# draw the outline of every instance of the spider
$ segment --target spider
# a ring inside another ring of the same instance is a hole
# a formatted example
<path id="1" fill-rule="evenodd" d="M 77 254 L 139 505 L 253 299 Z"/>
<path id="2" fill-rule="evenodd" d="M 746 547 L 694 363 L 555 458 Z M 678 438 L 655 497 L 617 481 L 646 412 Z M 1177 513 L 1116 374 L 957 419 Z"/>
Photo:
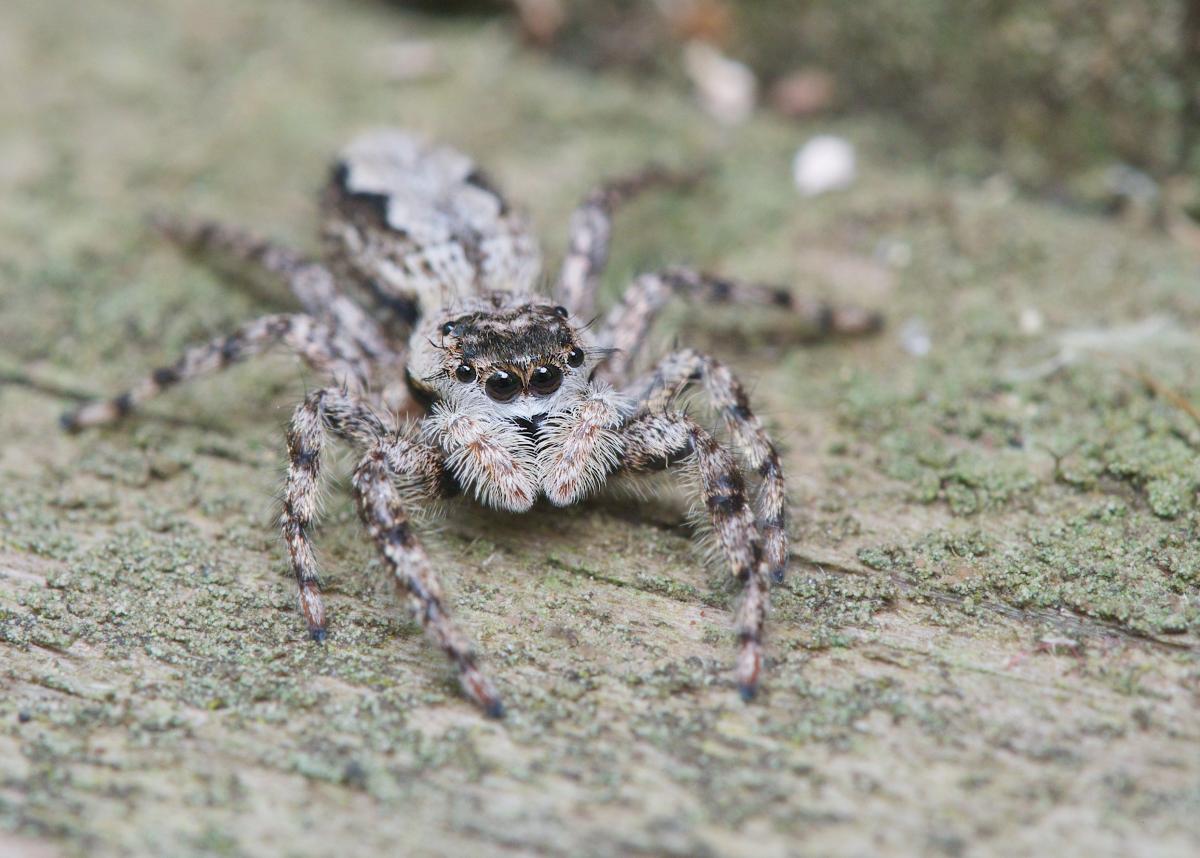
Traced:
<path id="1" fill-rule="evenodd" d="M 334 437 L 351 446 L 359 457 L 350 484 L 361 519 L 384 564 L 424 629 L 453 662 L 465 694 L 491 716 L 503 715 L 502 702 L 469 641 L 451 619 L 445 596 L 409 517 L 413 506 L 459 494 L 511 514 L 527 512 L 543 499 L 558 507 L 579 503 L 612 479 L 668 471 L 688 475 L 728 568 L 743 590 L 736 612 L 736 684 L 747 702 L 755 695 L 763 668 L 763 633 L 770 583 L 782 581 L 787 563 L 786 492 L 780 456 L 737 379 L 722 362 L 689 348 L 669 354 L 643 375 L 633 373 L 635 360 L 659 311 L 673 294 L 710 302 L 763 304 L 805 317 L 824 334 L 860 334 L 880 326 L 874 313 L 797 299 L 790 291 L 672 267 L 638 276 L 598 325 L 591 325 L 596 286 L 607 262 L 613 212 L 647 187 L 688 184 L 695 176 L 654 166 L 602 184 L 590 192 L 568 221 L 569 243 L 550 297 L 539 292 L 540 251 L 527 223 L 468 156 L 397 129 L 362 134 L 340 153 L 321 197 L 323 262 L 310 260 L 284 246 L 220 224 L 158 215 L 152 223 L 169 241 L 210 261 L 249 269 L 286 283 L 303 311 L 266 315 L 193 349 L 110 400 L 86 403 L 61 419 L 70 431 L 116 422 L 148 400 L 185 381 L 210 374 L 278 345 L 291 350 L 329 381 L 297 406 L 287 431 L 288 467 L 280 526 L 299 589 L 299 603 L 312 640 L 325 640 L 327 624 L 311 537 L 326 445 Z M 734 442 L 727 447 L 677 404 L 681 393 L 699 384 Z M 759 484 L 751 493 L 738 456 Z"/>

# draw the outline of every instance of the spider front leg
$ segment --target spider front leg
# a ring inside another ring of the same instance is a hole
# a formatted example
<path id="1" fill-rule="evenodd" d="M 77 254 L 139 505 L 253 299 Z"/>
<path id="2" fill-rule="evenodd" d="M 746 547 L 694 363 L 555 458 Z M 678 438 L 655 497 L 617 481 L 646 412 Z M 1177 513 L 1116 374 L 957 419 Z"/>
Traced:
<path id="1" fill-rule="evenodd" d="M 584 389 L 576 404 L 570 410 L 547 419 L 539 431 L 538 458 L 542 465 L 541 487 L 549 501 L 558 506 L 568 506 L 581 500 L 603 485 L 606 477 L 620 465 L 622 444 L 620 428 L 631 410 L 627 399 L 605 383 L 592 383 Z"/>
<path id="2" fill-rule="evenodd" d="M 649 413 L 664 412 L 692 383 L 702 383 L 711 406 L 718 412 L 727 430 L 745 457 L 750 470 L 761 478 L 757 501 L 758 524 L 762 537 L 764 559 L 773 581 L 780 584 L 785 577 L 787 557 L 786 509 L 787 505 L 786 487 L 780 458 L 773 442 L 757 416 L 752 413 L 745 388 L 727 366 L 710 356 L 688 349 L 668 355 L 648 374 L 632 384 L 626 393 L 636 401 L 640 410 Z"/>
<path id="3" fill-rule="evenodd" d="M 759 534 L 747 499 L 744 479 L 733 455 L 690 418 L 680 413 L 644 414 L 630 421 L 623 430 L 624 449 L 622 469 L 632 474 L 660 471 L 675 463 L 684 462 L 698 478 L 700 495 L 733 576 L 743 584 L 743 595 L 735 617 L 739 646 L 735 675 L 741 697 L 748 701 L 755 696 L 762 669 L 762 638 L 769 598 L 768 568 L 763 561 Z"/>
<path id="4" fill-rule="evenodd" d="M 413 534 L 401 500 L 401 486 L 427 498 L 442 495 L 446 465 L 437 451 L 427 444 L 402 438 L 388 429 L 368 405 L 342 389 L 324 389 L 311 394 L 297 410 L 288 433 L 289 469 L 281 526 L 300 589 L 300 602 L 312 637 L 320 642 L 326 635 L 325 618 L 309 531 L 316 512 L 321 456 L 327 434 L 331 434 L 366 452 L 355 470 L 352 482 L 359 512 L 399 590 L 409 597 L 414 613 L 426 631 L 458 667 L 461 684 L 469 697 L 495 718 L 503 714 L 503 707 L 489 679 L 479 670 L 472 647 L 454 625 L 444 607 L 442 592 L 424 551 Z"/>
<path id="5" fill-rule="evenodd" d="M 755 305 L 776 308 L 793 316 L 802 322 L 808 333 L 807 338 L 815 340 L 838 336 L 853 336 L 877 332 L 884 322 L 879 314 L 852 306 L 841 306 L 799 297 L 785 287 L 751 283 L 699 272 L 685 267 L 671 267 L 659 272 L 643 274 L 637 278 L 607 315 L 599 335 L 602 344 L 616 351 L 602 368 L 601 375 L 616 382 L 622 381 L 631 369 L 653 323 L 664 306 L 673 296 L 680 295 L 693 300 L 719 304 Z"/>
<path id="6" fill-rule="evenodd" d="M 591 315 L 598 280 L 607 265 L 612 228 L 612 219 L 616 209 L 642 192 L 655 187 L 685 186 L 694 182 L 700 175 L 700 171 L 672 171 L 656 165 L 651 165 L 636 173 L 607 181 L 592 190 L 571 216 L 568 227 L 568 248 L 561 267 L 555 290 L 556 299 L 575 316 L 586 318 Z"/>
<path id="7" fill-rule="evenodd" d="M 498 718 L 504 715 L 503 705 L 490 679 L 479 669 L 473 647 L 449 617 L 440 585 L 430 566 L 427 554 L 412 532 L 409 521 L 394 481 L 412 466 L 410 450 L 380 445 L 368 451 L 355 470 L 352 483 L 363 522 L 392 574 L 398 590 L 408 596 L 413 612 L 425 630 L 456 665 L 461 685 L 467 695 L 491 717 Z"/>
<path id="8" fill-rule="evenodd" d="M 298 586 L 300 603 L 310 636 L 319 642 L 326 638 L 326 615 L 320 592 L 316 560 L 309 532 L 316 514 L 320 492 L 320 460 L 326 437 L 330 432 L 359 449 L 385 439 L 388 429 L 367 404 L 338 388 L 327 388 L 312 393 L 296 409 L 287 433 L 287 443 L 289 464 L 280 526 Z"/>
<path id="9" fill-rule="evenodd" d="M 491 418 L 468 406 L 440 401 L 422 423 L 422 432 L 427 441 L 442 450 L 448 468 L 453 472 L 464 491 L 472 493 L 482 505 L 513 512 L 525 512 L 533 506 L 538 494 L 536 452 L 534 444 L 513 421 Z"/>
<path id="10" fill-rule="evenodd" d="M 120 395 L 108 400 L 89 403 L 60 417 L 63 428 L 70 431 L 116 422 L 150 399 L 181 383 L 217 372 L 281 343 L 322 373 L 358 386 L 365 385 L 370 374 L 370 366 L 353 343 L 340 341 L 330 327 L 305 314 L 277 314 L 262 317 L 239 327 L 231 334 L 213 340 L 206 344 L 188 349 L 175 363 L 157 369 Z"/>

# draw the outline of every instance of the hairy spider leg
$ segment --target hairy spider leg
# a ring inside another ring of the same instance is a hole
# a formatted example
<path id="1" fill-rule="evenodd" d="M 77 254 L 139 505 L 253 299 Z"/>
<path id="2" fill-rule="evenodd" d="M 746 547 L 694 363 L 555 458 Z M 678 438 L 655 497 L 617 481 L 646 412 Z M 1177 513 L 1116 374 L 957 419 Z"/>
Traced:
<path id="1" fill-rule="evenodd" d="M 693 184 L 701 176 L 701 171 L 673 171 L 657 165 L 649 165 L 634 173 L 606 180 L 592 189 L 572 214 L 568 224 L 568 245 L 554 291 L 556 299 L 573 314 L 585 318 L 591 317 L 598 284 L 607 264 L 612 230 L 612 220 L 616 210 L 646 190 L 663 187 L 683 187 Z"/>
<path id="2" fill-rule="evenodd" d="M 793 315 L 803 323 L 811 340 L 874 333 L 882 327 L 882 317 L 877 313 L 852 306 L 836 305 L 800 297 L 785 287 L 751 283 L 704 273 L 676 265 L 657 272 L 643 274 L 636 278 L 618 302 L 608 312 L 598 334 L 599 342 L 615 351 L 599 374 L 619 384 L 628 376 L 656 318 L 668 301 L 675 295 L 716 304 L 755 305 L 777 308 Z"/>
<path id="3" fill-rule="evenodd" d="M 718 413 L 735 444 L 745 458 L 749 471 L 760 478 L 757 501 L 758 524 L 763 542 L 763 555 L 772 580 L 780 584 L 785 577 L 788 554 L 786 524 L 787 497 L 782 465 L 777 449 L 759 418 L 753 413 L 744 387 L 728 367 L 716 359 L 695 350 L 688 349 L 673 353 L 662 359 L 651 372 L 631 385 L 626 391 L 638 404 L 640 410 L 647 413 L 662 412 L 692 384 L 701 383 L 711 406 Z"/>
<path id="4" fill-rule="evenodd" d="M 261 317 L 238 327 L 233 333 L 189 349 L 176 362 L 155 370 L 121 394 L 110 399 L 88 403 L 62 415 L 60 423 L 68 432 L 116 422 L 149 400 L 182 383 L 223 370 L 236 363 L 264 352 L 281 343 L 315 369 L 331 377 L 356 386 L 365 386 L 369 378 L 371 366 L 354 343 L 340 340 L 329 326 L 305 314 L 274 314 Z"/>

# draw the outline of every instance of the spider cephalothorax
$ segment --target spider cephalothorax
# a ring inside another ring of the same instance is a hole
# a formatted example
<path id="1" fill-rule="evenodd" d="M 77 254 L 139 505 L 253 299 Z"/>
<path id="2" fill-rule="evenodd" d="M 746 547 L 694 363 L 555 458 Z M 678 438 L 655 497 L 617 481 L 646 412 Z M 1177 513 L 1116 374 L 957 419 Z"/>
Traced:
<path id="1" fill-rule="evenodd" d="M 558 506 L 569 504 L 598 485 L 618 463 L 619 440 L 615 431 L 630 405 L 607 385 L 597 385 L 590 376 L 606 352 L 595 347 L 571 322 L 566 308 L 524 292 L 490 292 L 475 298 L 456 301 L 417 326 L 411 338 L 407 379 L 410 390 L 429 412 L 422 434 L 452 457 L 454 473 L 465 489 L 486 505 L 517 512 L 526 510 L 542 495 Z M 588 438 L 577 438 L 565 429 L 585 407 L 589 412 Z M 483 443 L 492 446 L 495 454 L 490 461 L 471 452 Z M 462 434 L 475 425 L 490 426 L 486 439 Z"/>
<path id="2" fill-rule="evenodd" d="M 458 401 L 470 399 L 485 405 L 477 394 L 480 390 L 497 415 L 527 419 L 559 411 L 585 386 L 594 361 L 588 361 L 588 343 L 569 321 L 566 309 L 523 293 L 495 292 L 474 300 L 460 302 L 418 327 L 410 343 L 409 383 L 421 396 Z"/>
<path id="3" fill-rule="evenodd" d="M 479 666 L 470 644 L 449 618 L 441 588 L 410 522 L 406 503 L 461 494 L 501 510 L 525 512 L 542 497 L 559 507 L 576 503 L 614 480 L 660 471 L 687 472 L 730 572 L 744 587 L 735 622 L 739 644 L 735 676 L 743 697 L 750 699 L 758 686 L 769 583 L 783 579 L 787 559 L 786 494 L 780 457 L 736 378 L 721 362 L 691 349 L 671 353 L 640 375 L 634 361 L 660 308 L 675 293 L 713 302 L 765 304 L 803 316 L 820 335 L 866 333 L 879 325 L 872 313 L 798 300 L 786 289 L 749 284 L 677 268 L 641 275 L 595 328 L 588 325 L 598 278 L 606 263 L 613 209 L 642 188 L 691 178 L 654 168 L 597 187 L 571 217 L 569 246 L 551 297 L 535 289 L 541 258 L 528 226 L 468 157 L 397 130 L 362 135 L 342 152 L 322 199 L 324 262 L 306 260 L 285 247 L 218 224 L 158 219 L 159 230 L 187 249 L 255 266 L 286 281 L 304 311 L 264 316 L 184 355 L 114 399 L 88 404 L 62 419 L 73 430 L 114 421 L 165 389 L 282 343 L 331 380 L 299 404 L 287 433 L 289 465 L 280 527 L 299 586 L 301 608 L 313 639 L 324 640 L 327 621 L 311 541 L 323 450 L 330 435 L 356 447 L 360 457 L 351 482 L 361 517 L 399 591 L 407 597 L 422 625 L 456 665 L 465 692 L 493 716 L 502 712 L 499 696 Z M 733 443 L 727 448 L 676 404 L 683 391 L 700 384 Z M 357 290 L 371 310 L 349 297 L 346 290 Z M 394 420 L 396 414 L 420 416 L 414 423 Z"/>

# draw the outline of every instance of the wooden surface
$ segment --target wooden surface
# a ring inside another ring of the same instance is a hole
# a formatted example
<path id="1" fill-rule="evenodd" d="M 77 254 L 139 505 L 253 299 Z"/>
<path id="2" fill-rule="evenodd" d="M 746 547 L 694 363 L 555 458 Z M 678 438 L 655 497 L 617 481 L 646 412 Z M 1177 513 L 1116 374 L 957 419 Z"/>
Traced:
<path id="1" fill-rule="evenodd" d="M 1195 855 L 1200 844 L 1200 552 L 1196 549 L 1200 427 L 1182 403 L 1199 401 L 1197 258 L 1185 246 L 1116 223 L 1019 198 L 1004 180 L 948 177 L 894 128 L 863 118 L 801 127 L 762 117 L 733 132 L 714 127 L 680 92 L 574 71 L 530 57 L 496 23 L 427 23 L 370 3 L 9 0 L 0 11 L 0 721 L 0 854 L 457 855 Z M 652 160 L 715 163 L 714 177 L 695 193 L 645 200 L 618 222 L 608 297 L 639 269 L 686 261 L 885 309 L 890 328 L 874 341 L 797 348 L 779 320 L 738 313 L 675 312 L 662 335 L 716 351 L 739 369 L 784 448 L 793 502 L 794 568 L 774 597 L 765 693 L 746 707 L 730 685 L 732 587 L 695 552 L 680 499 L 670 493 L 641 508 L 624 500 L 513 517 L 455 507 L 425 530 L 459 619 L 480 644 L 510 706 L 506 722 L 486 722 L 457 694 L 449 668 L 395 606 L 342 489 L 331 489 L 319 537 L 332 621 L 324 647 L 307 641 L 272 520 L 283 465 L 282 423 L 312 378 L 284 358 L 251 365 L 163 398 L 122 429 L 63 437 L 54 423 L 73 392 L 108 393 L 178 350 L 287 299 L 239 288 L 159 247 L 140 224 L 154 206 L 223 217 L 312 248 L 315 198 L 329 153 L 359 128 L 402 123 L 472 151 L 532 214 L 553 257 L 562 245 L 566 212 L 596 178 Z M 805 202 L 789 187 L 789 156 L 808 134 L 832 130 L 858 143 L 862 175 L 849 193 Z M 429 40 L 441 71 L 422 81 L 389 80 L 389 52 L 411 39 Z"/>

